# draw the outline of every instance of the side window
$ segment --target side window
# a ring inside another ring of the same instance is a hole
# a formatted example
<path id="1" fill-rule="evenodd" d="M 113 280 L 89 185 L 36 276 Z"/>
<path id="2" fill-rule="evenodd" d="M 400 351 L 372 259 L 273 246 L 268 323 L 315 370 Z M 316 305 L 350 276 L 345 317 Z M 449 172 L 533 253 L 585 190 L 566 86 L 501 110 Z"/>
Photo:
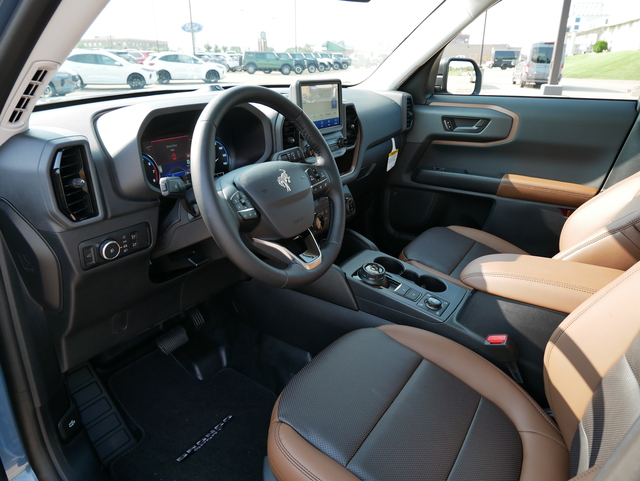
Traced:
<path id="1" fill-rule="evenodd" d="M 122 64 L 122 62 L 119 62 L 112 58 L 105 55 L 96 55 L 98 62 L 96 62 L 103 65 L 114 66 L 118 63 Z"/>
<path id="2" fill-rule="evenodd" d="M 98 62 L 95 59 L 95 55 L 91 54 L 78 54 L 70 57 L 69 56 L 69 60 L 73 61 L 73 62 L 89 64 L 94 64 Z"/>
<path id="3" fill-rule="evenodd" d="M 165 56 L 160 58 L 160 60 L 168 62 L 176 62 L 177 60 L 177 55 L 167 55 Z"/>
<path id="4" fill-rule="evenodd" d="M 266 53 L 262 52 L 258 52 L 255 54 L 257 59 L 266 59 L 267 57 Z"/>
<path id="5" fill-rule="evenodd" d="M 266 59 L 271 60 L 275 60 L 276 58 L 275 54 L 273 53 L 268 52 L 267 54 L 266 52 Z"/>
<path id="6" fill-rule="evenodd" d="M 598 3 L 572 0 L 566 25 L 560 25 L 563 0 L 544 0 L 544 7 L 538 2 L 523 2 L 519 0 L 502 0 L 467 27 L 444 49 L 443 58 L 465 57 L 473 59 L 480 67 L 482 75 L 480 95 L 505 96 L 529 96 L 558 95 L 569 98 L 582 98 L 634 100 L 640 98 L 640 2 L 604 2 Z M 556 47 L 559 30 L 564 36 L 563 44 Z M 471 75 L 468 82 L 475 83 L 475 75 Z M 555 73 L 558 61 L 557 79 Z M 544 86 L 558 85 L 552 88 Z"/>

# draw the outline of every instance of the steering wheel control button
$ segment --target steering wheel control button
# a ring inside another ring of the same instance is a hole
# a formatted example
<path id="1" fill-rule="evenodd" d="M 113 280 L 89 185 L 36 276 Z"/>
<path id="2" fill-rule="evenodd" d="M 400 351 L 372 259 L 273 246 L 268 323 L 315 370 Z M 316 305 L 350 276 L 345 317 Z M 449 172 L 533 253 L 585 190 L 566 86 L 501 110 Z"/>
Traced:
<path id="1" fill-rule="evenodd" d="M 121 247 L 116 241 L 112 239 L 108 239 L 101 244 L 100 249 L 100 254 L 104 260 L 114 260 L 120 255 L 120 251 Z"/>
<path id="2" fill-rule="evenodd" d="M 79 248 L 81 264 L 82 268 L 86 270 L 127 256 L 150 246 L 151 240 L 149 226 L 146 222 L 128 228 L 106 234 L 80 243 Z"/>
<path id="3" fill-rule="evenodd" d="M 327 189 L 329 185 L 329 181 L 328 177 L 326 173 L 323 169 L 316 167 L 311 167 L 306 170 L 306 173 L 312 186 L 312 191 L 314 195 L 323 193 Z"/>
<path id="4" fill-rule="evenodd" d="M 373 262 L 369 262 L 371 263 L 366 263 L 359 269 L 358 274 L 361 279 L 365 282 L 371 285 L 376 286 L 386 286 L 387 283 L 386 272 L 385 268 L 380 264 Z"/>

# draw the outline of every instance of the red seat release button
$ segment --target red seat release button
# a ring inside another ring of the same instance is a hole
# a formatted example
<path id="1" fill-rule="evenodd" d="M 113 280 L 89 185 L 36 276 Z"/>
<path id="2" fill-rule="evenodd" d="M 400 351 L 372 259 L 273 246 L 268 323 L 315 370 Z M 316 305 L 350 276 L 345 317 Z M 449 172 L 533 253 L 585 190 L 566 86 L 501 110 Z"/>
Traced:
<path id="1" fill-rule="evenodd" d="M 490 335 L 486 337 L 486 342 L 493 345 L 503 344 L 506 343 L 508 336 L 506 335 Z"/>

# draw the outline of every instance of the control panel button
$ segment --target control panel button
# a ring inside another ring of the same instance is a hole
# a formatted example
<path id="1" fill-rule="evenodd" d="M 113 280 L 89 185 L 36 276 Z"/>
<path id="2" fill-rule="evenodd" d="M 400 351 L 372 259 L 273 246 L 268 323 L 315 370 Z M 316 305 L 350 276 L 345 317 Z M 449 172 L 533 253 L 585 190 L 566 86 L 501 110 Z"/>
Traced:
<path id="1" fill-rule="evenodd" d="M 95 252 L 93 246 L 87 246 L 83 248 L 83 256 L 84 262 L 86 266 L 90 266 L 96 263 Z"/>
<path id="2" fill-rule="evenodd" d="M 111 239 L 107 239 L 101 244 L 100 249 L 100 255 L 106 260 L 112 260 L 116 258 L 120 255 L 120 246 L 115 240 Z"/>
<path id="3" fill-rule="evenodd" d="M 442 307 L 442 300 L 441 302 L 438 298 L 432 297 L 428 297 L 425 302 L 426 302 L 426 307 L 429 309 L 437 311 L 438 310 Z"/>
<path id="4" fill-rule="evenodd" d="M 416 301 L 420 298 L 421 294 L 419 291 L 413 289 L 409 289 L 404 295 L 404 297 L 412 301 Z"/>

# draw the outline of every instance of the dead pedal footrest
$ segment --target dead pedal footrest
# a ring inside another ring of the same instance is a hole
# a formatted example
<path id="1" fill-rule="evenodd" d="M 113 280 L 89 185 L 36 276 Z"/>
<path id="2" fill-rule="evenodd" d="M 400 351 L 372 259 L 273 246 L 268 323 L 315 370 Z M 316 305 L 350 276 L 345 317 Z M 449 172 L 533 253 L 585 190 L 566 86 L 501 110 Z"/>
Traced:
<path id="1" fill-rule="evenodd" d="M 186 331 L 183 326 L 177 326 L 157 339 L 156 343 L 159 349 L 166 355 L 170 354 L 178 348 L 185 344 L 189 341 Z"/>

